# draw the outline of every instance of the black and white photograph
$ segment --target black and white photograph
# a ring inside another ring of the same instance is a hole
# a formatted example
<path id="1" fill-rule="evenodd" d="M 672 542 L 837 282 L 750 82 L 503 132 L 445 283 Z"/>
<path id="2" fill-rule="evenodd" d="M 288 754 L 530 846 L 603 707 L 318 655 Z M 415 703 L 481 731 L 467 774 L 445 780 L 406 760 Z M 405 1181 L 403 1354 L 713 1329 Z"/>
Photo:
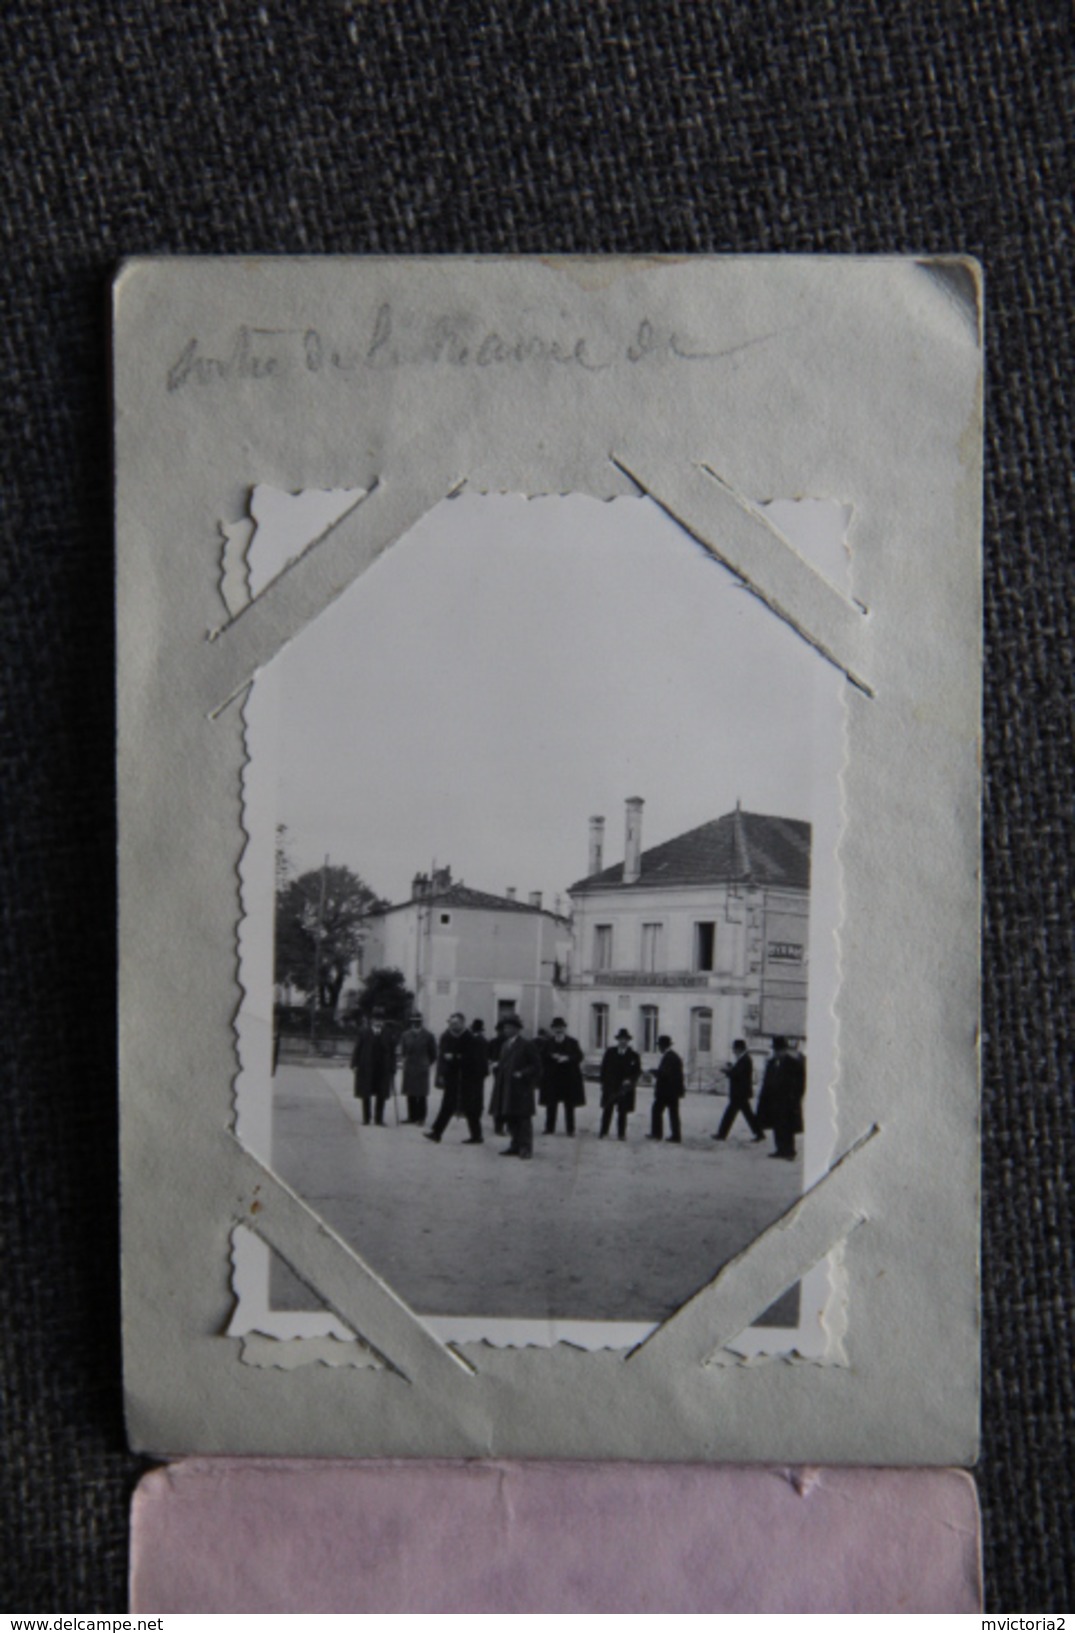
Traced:
<path id="1" fill-rule="evenodd" d="M 839 911 L 838 856 L 845 677 L 649 499 L 462 494 L 437 505 L 260 671 L 247 698 L 237 1128 L 241 1137 L 437 1335 L 449 1341 L 622 1347 L 641 1341 L 794 1205 L 831 1159 Z M 285 495 L 260 490 L 238 529 L 250 573 L 272 577 L 362 491 Z M 825 1352 L 840 1305 L 825 1263 L 773 1304 L 734 1347 L 745 1354 Z M 809 499 L 758 505 L 815 570 L 847 593 L 846 508 Z M 268 1309 L 313 1314 L 319 1303 L 281 1261 L 271 1263 Z"/>

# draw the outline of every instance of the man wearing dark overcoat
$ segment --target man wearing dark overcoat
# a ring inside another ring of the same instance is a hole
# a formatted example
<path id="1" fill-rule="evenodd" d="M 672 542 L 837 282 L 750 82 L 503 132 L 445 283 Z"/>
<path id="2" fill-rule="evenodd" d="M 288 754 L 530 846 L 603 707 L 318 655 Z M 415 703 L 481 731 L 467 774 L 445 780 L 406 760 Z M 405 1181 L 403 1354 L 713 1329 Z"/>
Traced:
<path id="1" fill-rule="evenodd" d="M 791 1085 L 796 1101 L 796 1126 L 792 1131 L 792 1138 L 790 1142 L 790 1154 L 793 1158 L 796 1153 L 794 1139 L 794 1133 L 804 1133 L 803 1106 L 806 1089 L 806 1059 L 797 1040 L 788 1040 L 788 1067 Z"/>
<path id="2" fill-rule="evenodd" d="M 624 1027 L 617 1032 L 615 1043 L 605 1051 L 600 1070 L 602 1112 L 599 1137 L 604 1138 L 609 1132 L 614 1111 L 617 1119 L 617 1137 L 622 1140 L 626 1139 L 627 1117 L 636 1107 L 636 1090 L 642 1067 L 640 1056 L 631 1046 L 631 1035 Z"/>
<path id="3" fill-rule="evenodd" d="M 485 1082 L 490 1070 L 490 1043 L 485 1034 L 484 1021 L 480 1018 L 476 1018 L 471 1022 L 470 1029 L 472 1040 L 472 1074 L 478 1085 L 477 1108 L 477 1116 L 481 1117 L 485 1109 L 484 1104 Z"/>
<path id="4" fill-rule="evenodd" d="M 402 1068 L 401 1090 L 407 1101 L 408 1111 L 407 1122 L 424 1126 L 426 1121 L 431 1069 L 437 1058 L 437 1042 L 432 1032 L 424 1027 L 422 1015 L 415 1010 L 399 1040 L 399 1051 Z"/>
<path id="5" fill-rule="evenodd" d="M 577 1040 L 568 1034 L 566 1023 L 562 1017 L 555 1017 L 551 1023 L 550 1034 L 544 1041 L 542 1052 L 542 1076 L 539 1100 L 546 1109 L 545 1134 L 555 1134 L 559 1106 L 563 1106 L 566 1135 L 573 1137 L 575 1133 L 575 1110 L 585 1104 L 585 1092 L 582 1071 L 583 1053 Z"/>
<path id="6" fill-rule="evenodd" d="M 769 1157 L 793 1161 L 796 1156 L 795 1135 L 803 1132 L 802 1103 L 805 1091 L 805 1064 L 801 1056 L 791 1054 L 785 1037 L 773 1036 L 771 1057 L 767 1062 L 757 1109 L 757 1119 L 761 1129 L 772 1128 L 775 1147 Z"/>
<path id="7" fill-rule="evenodd" d="M 500 1154 L 528 1160 L 533 1156 L 533 1119 L 536 1108 L 536 1093 L 542 1074 L 541 1057 L 536 1043 L 524 1036 L 522 1020 L 515 1012 L 503 1017 L 503 1042 L 496 1065 L 494 1094 L 510 1137 L 510 1144 Z"/>
<path id="8" fill-rule="evenodd" d="M 457 1114 L 466 1119 L 471 1137 L 465 1143 L 481 1143 L 485 1080 L 488 1073 L 488 1043 L 484 1035 L 483 1023 L 479 1021 L 466 1033 L 468 1041 L 463 1066 L 461 1089 Z"/>
<path id="9" fill-rule="evenodd" d="M 438 1052 L 437 1082 L 443 1090 L 441 1104 L 432 1129 L 426 1132 L 425 1137 L 436 1143 L 440 1142 L 451 1118 L 455 1115 L 465 1116 L 470 1137 L 462 1143 L 475 1145 L 483 1143 L 481 1124 L 481 1107 L 483 1076 L 483 1062 L 479 1060 L 475 1038 L 466 1028 L 465 1016 L 458 1012 L 449 1017 L 448 1029 L 441 1036 Z"/>
<path id="10" fill-rule="evenodd" d="M 496 1023 L 495 1035 L 488 1043 L 488 1063 L 492 1071 L 492 1084 L 488 1108 L 489 1114 L 493 1119 L 495 1135 L 503 1135 L 506 1130 L 503 1111 L 500 1102 L 499 1087 L 496 1069 L 505 1039 L 505 1028 L 503 1015 Z"/>
<path id="11" fill-rule="evenodd" d="M 372 1119 L 377 1126 L 384 1126 L 384 1106 L 392 1091 L 395 1069 L 395 1049 L 393 1037 L 385 1026 L 383 1010 L 375 1009 L 369 1021 L 359 1033 L 350 1062 L 354 1077 L 354 1095 L 363 1101 L 363 1125 L 370 1125 Z"/>
<path id="12" fill-rule="evenodd" d="M 651 1114 L 651 1128 L 648 1138 L 658 1141 L 663 1139 L 663 1116 L 667 1109 L 670 1130 L 669 1143 L 682 1143 L 679 1102 L 685 1093 L 684 1069 L 682 1058 L 672 1046 L 671 1036 L 663 1035 L 657 1039 L 661 1057 L 654 1078 L 654 1097 Z"/>
<path id="13" fill-rule="evenodd" d="M 736 1039 L 732 1044 L 734 1060 L 721 1068 L 728 1079 L 728 1104 L 717 1131 L 711 1138 L 718 1141 L 726 1141 L 737 1114 L 741 1113 L 751 1130 L 754 1142 L 764 1141 L 764 1134 L 751 1106 L 753 1094 L 753 1064 L 744 1039 Z"/>

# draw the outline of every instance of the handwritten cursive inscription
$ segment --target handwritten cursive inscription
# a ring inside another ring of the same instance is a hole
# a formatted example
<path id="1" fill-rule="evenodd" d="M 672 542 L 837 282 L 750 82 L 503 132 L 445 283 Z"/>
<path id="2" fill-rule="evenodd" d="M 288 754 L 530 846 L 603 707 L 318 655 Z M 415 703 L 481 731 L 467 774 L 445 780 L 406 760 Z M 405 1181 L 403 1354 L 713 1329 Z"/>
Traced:
<path id="1" fill-rule="evenodd" d="M 624 363 L 630 366 L 661 361 L 704 363 L 722 360 L 773 337 L 759 335 L 716 350 L 686 342 L 676 330 L 656 326 L 648 317 L 642 317 L 621 345 L 605 336 L 600 352 L 586 333 L 520 327 L 515 334 L 484 326 L 475 314 L 465 311 L 403 317 L 385 300 L 374 311 L 365 332 L 344 343 L 314 327 L 297 330 L 240 325 L 221 354 L 210 353 L 197 335 L 190 338 L 166 372 L 167 390 L 172 393 L 188 386 L 213 387 L 235 382 L 283 379 L 297 370 L 309 374 L 357 374 L 361 372 L 444 367 L 479 370 L 547 366 L 596 373 Z"/>
<path id="2" fill-rule="evenodd" d="M 290 331 L 257 328 L 241 324 L 227 353 L 220 358 L 205 354 L 197 336 L 188 341 L 167 373 L 167 390 L 174 392 L 190 381 L 202 385 L 239 379 L 265 379 L 279 373 L 281 359 L 274 351 L 263 344 L 267 338 L 285 335 Z"/>

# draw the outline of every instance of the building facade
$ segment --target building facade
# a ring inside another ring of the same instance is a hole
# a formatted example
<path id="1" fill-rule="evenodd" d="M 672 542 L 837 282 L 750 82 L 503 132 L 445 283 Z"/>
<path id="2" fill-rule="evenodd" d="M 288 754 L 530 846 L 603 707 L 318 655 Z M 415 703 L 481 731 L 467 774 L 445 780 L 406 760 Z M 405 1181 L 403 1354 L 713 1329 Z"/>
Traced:
<path id="1" fill-rule="evenodd" d="M 752 1052 L 764 1053 L 776 1033 L 806 1040 L 811 825 L 806 822 L 736 810 L 649 850 L 642 850 L 642 799 L 627 800 L 624 862 L 603 868 L 604 818 L 591 818 L 589 873 L 570 888 L 574 942 L 569 1009 L 572 1028 L 589 1057 L 596 1057 L 625 1025 L 648 1068 L 658 1062 L 657 1037 L 667 1033 L 684 1058 L 692 1087 L 717 1082 L 735 1037 L 745 1038 Z"/>
<path id="2" fill-rule="evenodd" d="M 439 1033 L 452 1013 L 459 1010 L 470 1020 L 481 1017 L 490 1035 L 500 1015 L 515 1009 L 531 1032 L 545 1026 L 564 1007 L 566 978 L 571 951 L 571 926 L 567 919 L 544 908 L 538 892 L 525 901 L 480 891 L 453 880 L 448 868 L 414 876 L 411 900 L 370 916 L 363 960 L 364 970 L 385 966 L 401 969 L 429 1028 Z"/>

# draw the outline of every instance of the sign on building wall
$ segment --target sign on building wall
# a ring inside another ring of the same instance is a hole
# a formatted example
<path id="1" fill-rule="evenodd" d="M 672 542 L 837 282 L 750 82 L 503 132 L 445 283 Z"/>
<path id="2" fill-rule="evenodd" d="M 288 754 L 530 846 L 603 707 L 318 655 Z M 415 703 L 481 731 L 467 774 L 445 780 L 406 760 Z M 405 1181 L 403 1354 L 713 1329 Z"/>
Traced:
<path id="1" fill-rule="evenodd" d="M 760 1032 L 767 1036 L 781 1035 L 803 1041 L 806 1031 L 806 1001 L 805 992 L 800 995 L 767 993 L 763 995 L 761 1007 Z"/>

